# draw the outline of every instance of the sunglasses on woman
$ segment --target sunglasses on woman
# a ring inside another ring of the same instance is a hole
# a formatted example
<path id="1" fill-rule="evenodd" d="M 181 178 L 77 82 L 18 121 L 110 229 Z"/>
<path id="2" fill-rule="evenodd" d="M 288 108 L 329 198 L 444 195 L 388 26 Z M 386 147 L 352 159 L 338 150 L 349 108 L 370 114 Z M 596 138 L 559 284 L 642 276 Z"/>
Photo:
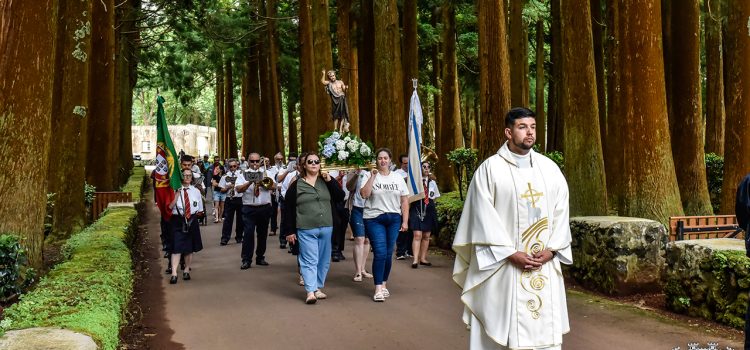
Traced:
<path id="1" fill-rule="evenodd" d="M 322 162 L 319 160 L 308 160 L 306 161 L 308 165 L 316 164 L 320 164 Z"/>

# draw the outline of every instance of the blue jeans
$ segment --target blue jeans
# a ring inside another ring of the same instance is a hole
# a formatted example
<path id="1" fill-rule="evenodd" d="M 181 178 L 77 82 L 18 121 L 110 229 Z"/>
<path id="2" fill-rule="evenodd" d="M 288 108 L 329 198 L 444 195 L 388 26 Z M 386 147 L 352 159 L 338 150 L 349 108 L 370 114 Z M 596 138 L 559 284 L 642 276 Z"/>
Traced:
<path id="1" fill-rule="evenodd" d="M 349 223 L 354 237 L 365 237 L 365 228 L 363 218 L 363 208 L 359 207 L 353 206 L 351 210 Z"/>
<path id="2" fill-rule="evenodd" d="M 300 271 L 303 277 L 306 291 L 313 292 L 324 287 L 324 283 L 330 266 L 332 245 L 331 240 L 332 232 L 333 228 L 331 226 L 309 229 L 297 229 L 297 236 L 299 243 L 299 253 L 298 260 L 300 267 Z"/>
<path id="3" fill-rule="evenodd" d="M 372 247 L 374 256 L 372 267 L 375 285 L 381 285 L 388 280 L 391 268 L 393 257 L 393 249 L 398 236 L 402 220 L 401 215 L 394 213 L 386 213 L 372 219 L 364 219 L 365 228 Z"/>

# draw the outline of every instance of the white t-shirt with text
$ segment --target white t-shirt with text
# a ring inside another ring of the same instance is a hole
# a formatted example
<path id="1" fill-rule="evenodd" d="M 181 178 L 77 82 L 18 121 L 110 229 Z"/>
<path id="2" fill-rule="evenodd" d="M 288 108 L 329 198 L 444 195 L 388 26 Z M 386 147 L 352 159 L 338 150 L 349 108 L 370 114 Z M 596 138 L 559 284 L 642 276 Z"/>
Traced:
<path id="1" fill-rule="evenodd" d="M 375 218 L 384 213 L 394 213 L 401 214 L 401 196 L 407 196 L 409 195 L 404 178 L 394 172 L 390 172 L 387 176 L 378 173 L 373 183 L 371 196 L 365 200 L 363 219 L 370 219 Z M 366 173 L 362 180 L 362 186 L 364 186 L 372 175 L 371 173 Z"/>

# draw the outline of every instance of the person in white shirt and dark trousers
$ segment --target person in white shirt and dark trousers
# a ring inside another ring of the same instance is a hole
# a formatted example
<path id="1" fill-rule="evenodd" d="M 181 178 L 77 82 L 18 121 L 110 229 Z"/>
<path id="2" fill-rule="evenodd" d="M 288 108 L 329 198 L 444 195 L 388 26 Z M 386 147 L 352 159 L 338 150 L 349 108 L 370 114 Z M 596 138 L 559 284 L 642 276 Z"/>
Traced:
<path id="1" fill-rule="evenodd" d="M 236 159 L 228 159 L 229 170 L 220 180 L 219 185 L 221 192 L 226 194 L 224 213 L 225 217 L 222 228 L 221 245 L 226 245 L 230 238 L 233 221 L 236 221 L 235 234 L 235 241 L 240 244 L 243 239 L 243 223 L 241 215 L 243 192 L 236 190 L 246 182 L 239 168 L 239 165 Z"/>
<path id="2" fill-rule="evenodd" d="M 256 258 L 256 265 L 265 266 L 269 265 L 265 260 L 266 245 L 267 241 L 269 224 L 272 214 L 271 195 L 276 187 L 275 182 L 271 180 L 271 184 L 270 188 L 261 187 L 261 181 L 264 177 L 264 172 L 260 170 L 260 155 L 257 153 L 251 153 L 248 157 L 249 168 L 246 172 L 247 178 L 253 178 L 250 173 L 261 173 L 255 176 L 260 180 L 256 181 L 248 181 L 242 185 L 237 187 L 237 191 L 245 193 L 242 197 L 242 216 L 244 224 L 244 237 L 241 255 L 242 263 L 240 268 L 244 270 L 250 268 L 254 249 Z M 256 246 L 255 237 L 254 233 L 257 233 L 257 248 Z"/>
<path id="3" fill-rule="evenodd" d="M 421 200 L 411 203 L 409 219 L 409 227 L 413 234 L 412 248 L 413 252 L 413 257 L 412 268 L 418 268 L 419 265 L 428 266 L 433 265 L 426 259 L 429 246 L 431 233 L 437 230 L 437 215 L 435 201 L 440 195 L 436 182 L 430 178 L 430 163 L 424 160 L 421 164 L 425 198 Z"/>
<path id="4" fill-rule="evenodd" d="M 190 280 L 191 265 L 193 253 L 203 249 L 198 218 L 205 215 L 201 193 L 198 189 L 191 185 L 193 173 L 190 169 L 182 170 L 182 186 L 179 190 L 175 191 L 175 197 L 170 206 L 172 210 L 171 222 L 171 226 L 174 231 L 173 236 L 171 262 L 173 267 L 170 280 L 170 284 L 177 284 L 177 266 L 180 261 L 181 256 L 184 255 L 185 267 L 183 270 L 183 280 Z"/>

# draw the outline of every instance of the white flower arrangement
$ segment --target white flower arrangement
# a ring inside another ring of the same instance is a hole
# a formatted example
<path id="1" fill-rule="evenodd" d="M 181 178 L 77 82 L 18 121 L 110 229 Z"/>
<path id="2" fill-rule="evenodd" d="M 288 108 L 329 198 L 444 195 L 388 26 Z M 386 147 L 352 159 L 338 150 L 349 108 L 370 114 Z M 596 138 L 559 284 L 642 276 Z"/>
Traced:
<path id="1" fill-rule="evenodd" d="M 362 167 L 371 164 L 373 160 L 371 144 L 362 140 L 356 135 L 346 133 L 342 135 L 335 131 L 323 134 L 319 138 L 318 147 L 325 164 L 329 166 Z"/>

